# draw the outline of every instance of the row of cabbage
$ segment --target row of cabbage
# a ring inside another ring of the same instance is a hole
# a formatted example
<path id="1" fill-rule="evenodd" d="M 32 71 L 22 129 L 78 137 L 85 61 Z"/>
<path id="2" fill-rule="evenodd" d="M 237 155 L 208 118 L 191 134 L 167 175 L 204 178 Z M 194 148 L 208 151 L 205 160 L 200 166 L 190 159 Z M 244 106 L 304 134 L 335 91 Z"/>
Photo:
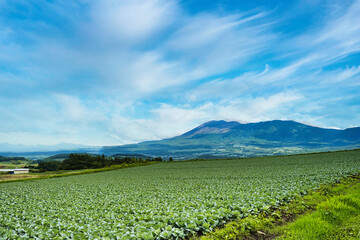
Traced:
<path id="1" fill-rule="evenodd" d="M 34 238 L 41 239 L 181 239 L 194 234 L 207 232 L 231 219 L 240 218 L 266 210 L 299 194 L 303 194 L 310 189 L 316 188 L 320 185 L 336 181 L 343 177 L 360 172 L 360 151 L 307 155 L 246 159 L 165 163 L 121 170 L 62 178 L 13 183 L 0 184 L 0 239 Z"/>

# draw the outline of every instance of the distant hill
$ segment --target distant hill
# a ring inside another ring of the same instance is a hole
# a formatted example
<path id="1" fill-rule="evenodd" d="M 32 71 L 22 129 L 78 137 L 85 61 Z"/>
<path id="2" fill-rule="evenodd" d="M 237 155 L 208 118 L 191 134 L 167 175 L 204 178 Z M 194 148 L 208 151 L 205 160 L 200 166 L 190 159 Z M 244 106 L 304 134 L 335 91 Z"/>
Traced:
<path id="1" fill-rule="evenodd" d="M 64 156 L 68 155 L 72 153 L 84 153 L 95 154 L 99 153 L 100 148 L 82 148 L 80 149 L 69 150 L 49 151 L 43 151 L 17 152 L 0 152 L 0 155 L 8 157 L 19 157 L 19 156 L 34 160 L 46 159 L 48 161 L 59 160 L 63 160 L 62 154 Z"/>
<path id="2" fill-rule="evenodd" d="M 293 121 L 287 121 L 275 120 L 263 122 L 242 124 L 234 121 L 229 122 L 225 121 L 213 121 L 207 122 L 179 136 L 163 140 L 143 142 L 136 144 L 103 147 L 101 151 L 107 155 L 122 154 L 140 154 L 152 156 L 173 157 L 174 159 L 197 158 L 208 156 L 212 158 L 221 157 L 244 157 L 268 155 L 288 154 L 319 151 L 346 149 L 356 148 L 360 147 L 360 127 L 350 128 L 344 130 L 328 129 L 311 126 Z"/>
<path id="3" fill-rule="evenodd" d="M 74 150 L 85 149 L 97 149 L 100 147 L 95 146 L 91 146 L 78 144 L 66 143 L 61 143 L 53 145 L 30 145 L 18 144 L 0 143 L 0 152 L 10 152 L 14 153 L 25 152 L 57 152 Z"/>
<path id="4" fill-rule="evenodd" d="M 135 158 L 148 159 L 152 159 L 152 157 L 151 156 L 147 156 L 142 154 L 115 154 L 110 157 L 112 157 L 129 158 Z"/>
<path id="5" fill-rule="evenodd" d="M 67 159 L 70 155 L 70 153 L 61 153 L 63 154 L 59 154 L 48 157 L 41 160 L 38 161 L 64 161 L 62 160 Z"/>
<path id="6" fill-rule="evenodd" d="M 8 157 L 0 156 L 0 162 L 16 161 L 29 161 L 29 160 L 23 157 Z"/>

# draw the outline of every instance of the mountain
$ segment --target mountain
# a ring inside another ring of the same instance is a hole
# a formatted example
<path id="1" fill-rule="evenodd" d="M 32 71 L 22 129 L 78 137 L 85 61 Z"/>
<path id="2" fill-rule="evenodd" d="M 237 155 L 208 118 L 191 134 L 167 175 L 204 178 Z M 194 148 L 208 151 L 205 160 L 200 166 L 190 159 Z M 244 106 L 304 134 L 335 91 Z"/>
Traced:
<path id="1" fill-rule="evenodd" d="M 207 122 L 179 136 L 163 140 L 143 142 L 136 144 L 103 147 L 102 152 L 108 155 L 119 154 L 141 154 L 153 156 L 172 157 L 175 159 L 198 158 L 247 157 L 280 154 L 288 154 L 332 150 L 347 149 L 360 147 L 360 127 L 350 128 L 343 130 L 321 128 L 307 125 L 293 121 L 287 121 L 275 120 L 271 121 L 244 124 L 233 121 L 229 122 L 225 121 L 213 121 Z"/>

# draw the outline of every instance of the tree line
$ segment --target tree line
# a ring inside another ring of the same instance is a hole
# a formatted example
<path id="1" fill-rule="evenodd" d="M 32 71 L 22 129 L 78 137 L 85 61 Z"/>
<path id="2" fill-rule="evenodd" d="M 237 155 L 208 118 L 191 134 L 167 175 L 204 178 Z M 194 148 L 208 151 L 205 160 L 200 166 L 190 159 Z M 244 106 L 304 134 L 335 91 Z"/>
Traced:
<path id="1" fill-rule="evenodd" d="M 93 169 L 106 167 L 114 165 L 118 165 L 126 163 L 129 164 L 136 163 L 157 162 L 161 162 L 163 158 L 158 157 L 151 159 L 150 158 L 146 159 L 131 157 L 107 157 L 104 155 L 80 154 L 70 154 L 68 158 L 62 161 L 45 161 L 39 162 L 37 168 L 41 171 L 46 171 L 69 170 Z"/>
<path id="2" fill-rule="evenodd" d="M 15 161 L 30 161 L 24 157 L 8 157 L 0 156 L 0 162 Z"/>

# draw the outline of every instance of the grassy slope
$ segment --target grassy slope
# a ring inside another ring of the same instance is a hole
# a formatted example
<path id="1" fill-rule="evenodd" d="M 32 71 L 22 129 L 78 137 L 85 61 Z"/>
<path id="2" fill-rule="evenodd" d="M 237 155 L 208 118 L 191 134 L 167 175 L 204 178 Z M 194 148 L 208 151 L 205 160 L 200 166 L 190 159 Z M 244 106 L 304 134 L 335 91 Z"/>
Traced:
<path id="1" fill-rule="evenodd" d="M 337 183 L 322 186 L 321 188 L 302 197 L 298 197 L 289 203 L 284 204 L 276 209 L 271 209 L 266 213 L 255 216 L 250 216 L 246 218 L 231 222 L 220 228 L 200 238 L 203 240 L 210 239 L 301 239 L 305 240 L 328 239 L 360 239 L 360 173 L 358 175 L 346 178 Z"/>
<path id="2" fill-rule="evenodd" d="M 331 197 L 319 204 L 314 212 L 301 217 L 294 222 L 286 226 L 275 229 L 277 232 L 284 233 L 277 239 L 302 239 L 306 240 L 327 239 L 360 239 L 360 181 L 358 183 L 345 190 L 341 195 Z"/>

